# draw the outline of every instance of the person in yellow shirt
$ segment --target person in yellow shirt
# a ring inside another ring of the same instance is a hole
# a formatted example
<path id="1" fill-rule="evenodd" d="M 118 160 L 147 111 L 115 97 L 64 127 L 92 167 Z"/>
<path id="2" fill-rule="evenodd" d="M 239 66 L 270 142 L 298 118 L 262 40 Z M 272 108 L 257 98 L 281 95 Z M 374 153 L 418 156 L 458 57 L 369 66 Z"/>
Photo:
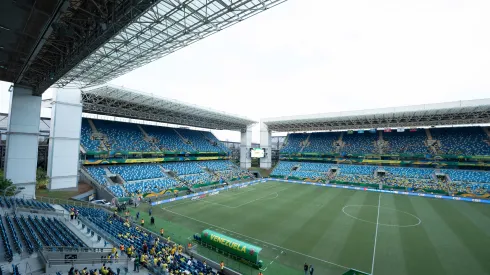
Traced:
<path id="1" fill-rule="evenodd" d="M 160 230 L 160 234 L 163 238 L 164 233 L 164 229 L 162 227 Z"/>
<path id="2" fill-rule="evenodd" d="M 154 257 L 155 253 L 155 246 L 153 246 L 150 250 L 150 255 L 153 255 Z"/>
<path id="3" fill-rule="evenodd" d="M 115 254 L 117 250 L 118 249 L 114 246 L 111 251 L 112 254 Z"/>
<path id="4" fill-rule="evenodd" d="M 141 219 L 141 225 L 143 228 L 145 223 L 144 219 Z"/>

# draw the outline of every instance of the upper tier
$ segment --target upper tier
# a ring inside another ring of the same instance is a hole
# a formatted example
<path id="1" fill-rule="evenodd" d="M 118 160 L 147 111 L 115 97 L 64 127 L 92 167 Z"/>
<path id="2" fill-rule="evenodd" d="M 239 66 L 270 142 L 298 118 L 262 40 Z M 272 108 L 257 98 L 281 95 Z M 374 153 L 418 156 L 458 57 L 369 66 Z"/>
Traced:
<path id="1" fill-rule="evenodd" d="M 360 133 L 356 131 L 342 132 L 300 133 L 289 134 L 281 153 L 321 153 L 346 155 L 385 154 L 414 154 L 447 155 L 486 156 L 490 156 L 490 133 L 483 127 L 458 127 L 454 128 L 438 128 L 410 130 L 399 132 L 395 129 L 390 132 L 377 130 L 376 132 L 366 131 Z"/>
<path id="2" fill-rule="evenodd" d="M 190 152 L 215 152 L 228 153 L 229 149 L 220 143 L 212 133 L 208 132 L 194 130 L 163 127 L 111 121 L 82 118 L 81 144 L 87 152 L 101 152 L 105 151 L 114 152 L 152 152 L 167 151 Z"/>

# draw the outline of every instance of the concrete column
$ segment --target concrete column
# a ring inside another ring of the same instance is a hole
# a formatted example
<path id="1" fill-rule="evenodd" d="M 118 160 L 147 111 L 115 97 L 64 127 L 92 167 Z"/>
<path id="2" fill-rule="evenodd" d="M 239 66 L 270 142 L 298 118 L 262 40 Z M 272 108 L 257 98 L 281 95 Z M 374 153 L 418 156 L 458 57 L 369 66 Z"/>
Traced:
<path id="1" fill-rule="evenodd" d="M 261 122 L 260 123 L 260 146 L 265 149 L 265 157 L 260 160 L 260 168 L 266 169 L 270 169 L 271 167 L 271 154 L 272 156 L 271 147 L 271 131 L 269 131 L 268 127 L 265 123 Z"/>
<path id="2" fill-rule="evenodd" d="M 48 188 L 52 190 L 57 189 L 73 189 L 77 187 L 78 183 L 79 154 L 80 148 L 81 122 L 82 115 L 81 92 L 79 89 L 57 89 L 54 93 L 52 107 L 48 161 L 48 171 L 49 181 Z"/>
<path id="3" fill-rule="evenodd" d="M 42 99 L 41 96 L 33 96 L 31 88 L 15 85 L 10 95 L 10 109 L 8 118 L 8 122 L 6 143 L 7 147 L 5 159 L 5 178 L 10 179 L 16 185 L 24 188 L 19 195 L 31 196 L 35 197 L 36 174 L 38 155 L 38 142 L 41 106 Z"/>
<path id="4" fill-rule="evenodd" d="M 244 169 L 247 169 L 251 167 L 251 162 L 250 151 L 252 140 L 252 129 L 251 127 L 247 127 L 247 129 L 242 131 L 241 133 L 240 154 L 240 167 Z"/>

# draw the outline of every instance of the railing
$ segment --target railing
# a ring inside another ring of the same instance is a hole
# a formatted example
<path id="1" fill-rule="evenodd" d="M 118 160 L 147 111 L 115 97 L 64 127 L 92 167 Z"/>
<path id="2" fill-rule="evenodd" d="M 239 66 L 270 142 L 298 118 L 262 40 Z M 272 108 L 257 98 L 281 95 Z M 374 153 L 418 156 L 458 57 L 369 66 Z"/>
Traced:
<path id="1" fill-rule="evenodd" d="M 42 252 L 57 252 L 55 253 L 64 252 L 68 252 L 87 253 L 110 253 L 112 252 L 112 248 L 98 248 L 80 247 L 76 247 L 56 246 L 44 246 L 39 250 Z"/>
<path id="2" fill-rule="evenodd" d="M 125 266 L 129 266 L 130 260 L 129 258 L 119 259 L 94 258 L 92 259 L 46 259 L 43 257 L 47 266 L 50 267 L 60 265 L 70 265 L 72 266 L 80 264 L 92 265 L 103 264 L 119 264 Z"/>
<path id="3" fill-rule="evenodd" d="M 23 212 L 25 212 L 35 214 L 45 214 L 61 216 L 65 215 L 66 210 L 60 210 L 54 209 L 56 210 L 51 210 L 35 208 L 29 208 L 16 206 L 14 209 L 14 213 Z"/>

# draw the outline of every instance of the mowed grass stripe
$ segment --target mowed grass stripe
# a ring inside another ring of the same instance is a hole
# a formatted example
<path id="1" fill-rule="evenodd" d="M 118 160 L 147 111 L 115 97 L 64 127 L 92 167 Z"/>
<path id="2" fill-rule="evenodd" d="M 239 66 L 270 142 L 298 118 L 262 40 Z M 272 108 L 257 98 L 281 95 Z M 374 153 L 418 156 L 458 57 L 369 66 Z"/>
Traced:
<path id="1" fill-rule="evenodd" d="M 213 224 L 218 227 L 217 231 L 263 247 L 262 258 L 266 264 L 279 255 L 278 259 L 264 274 L 277 274 L 286 275 L 300 273 L 302 265 L 305 261 L 316 266 L 316 274 L 341 274 L 348 267 L 370 272 L 377 210 L 378 193 L 287 183 L 269 182 L 234 191 L 224 192 L 204 199 L 211 202 L 223 202 L 232 207 L 224 207 L 204 201 L 188 201 L 184 204 L 171 206 L 169 210 L 175 211 L 176 215 L 161 209 L 153 212 L 169 220 L 169 228 L 178 228 L 174 223 L 186 229 L 181 231 L 197 233 Z M 393 208 L 415 215 L 423 221 L 420 225 L 400 228 L 379 225 L 374 274 L 378 275 L 389 274 L 489 274 L 490 267 L 484 259 L 488 253 L 481 249 L 490 247 L 488 237 L 490 230 L 486 230 L 490 222 L 490 207 L 486 205 L 456 201 L 448 201 L 399 195 L 383 194 L 381 200 L 380 223 L 407 225 L 417 221 L 415 217 L 388 208 Z M 375 207 L 350 208 L 348 213 L 373 223 L 357 220 L 341 212 L 344 205 L 371 205 Z M 286 254 L 279 254 L 283 248 Z"/>
<path id="2" fill-rule="evenodd" d="M 200 200 L 202 202 L 206 203 L 215 204 L 222 207 L 231 208 L 236 208 L 253 202 L 254 200 L 271 195 L 272 195 L 276 192 L 281 191 L 288 188 L 287 186 L 271 183 L 273 184 L 263 184 L 252 189 L 252 191 L 243 191 L 239 190 L 231 191 L 225 191 L 217 195 L 207 197 Z M 246 187 L 241 189 L 247 189 Z"/>
<path id="3" fill-rule="evenodd" d="M 262 224 L 267 220 L 265 214 L 258 211 L 247 211 L 246 219 L 244 219 L 238 215 L 234 215 L 240 220 L 236 220 L 229 217 L 223 218 L 216 220 L 215 216 L 224 216 L 224 212 L 228 212 L 236 214 L 237 209 L 223 208 L 218 210 L 219 214 L 214 213 L 210 216 L 209 214 L 202 214 L 212 205 L 205 205 L 204 208 L 192 211 L 195 213 L 187 215 L 181 211 L 185 209 L 179 209 L 179 213 L 173 209 L 165 210 L 176 216 L 180 216 L 196 223 L 201 223 L 201 228 L 213 228 L 218 231 L 230 235 L 239 239 L 260 245 L 268 245 L 268 251 L 275 250 L 278 254 L 282 249 L 289 254 L 294 254 L 296 260 L 301 257 L 317 260 L 325 264 L 334 265 L 338 265 L 335 263 L 313 256 L 305 254 L 303 251 L 299 251 L 295 248 L 283 247 L 277 244 L 259 238 L 254 235 L 254 232 L 259 232 L 261 227 L 255 226 L 259 220 Z M 310 186 L 301 186 L 293 184 L 284 184 L 285 186 L 289 186 L 294 189 L 295 188 L 309 189 Z M 231 224 L 241 228 L 240 232 L 232 230 L 227 226 Z M 348 268 L 340 265 L 343 271 Z M 270 252 L 263 256 L 270 257 Z M 278 261 L 284 258 L 282 254 Z M 318 191 L 313 193 L 321 195 Z M 282 229 L 278 229 L 279 235 Z M 184 205 L 178 207 L 184 207 Z M 270 225 L 267 221 L 268 226 Z"/>
<path id="4" fill-rule="evenodd" d="M 332 248 L 328 243 L 323 241 L 322 237 L 327 233 L 329 228 L 339 215 L 338 213 L 334 214 L 334 210 L 343 200 L 343 191 L 328 189 L 318 187 L 314 188 L 314 193 L 300 201 L 296 202 L 285 207 L 291 208 L 295 210 L 295 214 L 289 225 L 286 224 L 280 228 L 289 227 L 286 234 L 284 234 L 282 240 L 278 242 L 281 246 L 291 248 L 316 257 L 338 263 L 327 256 Z M 341 274 L 347 270 L 345 268 L 333 265 L 307 257 L 302 257 L 295 254 L 291 254 L 286 259 L 287 264 L 296 266 L 297 268 L 302 266 L 306 262 L 309 264 L 314 264 L 316 270 L 321 274 Z"/>
<path id="5" fill-rule="evenodd" d="M 489 217 L 485 215 L 480 211 L 474 209 L 473 205 L 475 205 L 475 203 L 469 202 L 462 202 L 457 208 L 457 209 L 461 214 L 466 216 L 473 224 L 475 226 L 479 228 L 481 232 L 487 235 L 488 236 L 484 239 L 490 241 L 490 217 Z M 490 205 L 487 205 L 479 204 L 481 206 L 485 206 L 488 210 L 486 211 L 490 211 Z M 487 246 L 489 245 L 488 243 Z"/>
<path id="6" fill-rule="evenodd" d="M 441 203 L 434 200 L 429 200 L 429 202 L 445 223 L 447 229 L 451 230 L 454 235 L 455 240 L 464 245 L 465 254 L 470 254 L 472 259 L 477 260 L 470 265 L 469 259 L 462 265 L 466 264 L 475 268 L 477 264 L 481 272 L 490 272 L 490 257 L 489 248 L 490 242 L 487 234 L 484 233 L 477 227 L 463 214 L 458 209 L 460 205 Z"/>
<path id="7" fill-rule="evenodd" d="M 475 211 L 485 216 L 490 220 L 490 205 L 488 204 L 472 203 L 468 203 L 468 207 L 469 206 Z"/>
<path id="8" fill-rule="evenodd" d="M 403 245 L 401 236 L 405 230 L 412 230 L 414 229 L 391 226 L 382 226 L 380 225 L 378 229 L 378 234 L 377 251 L 373 273 L 378 274 L 390 274 L 396 271 L 396 274 L 408 274 L 405 264 L 405 250 Z M 380 215 L 380 223 L 383 223 L 397 225 L 403 225 L 407 223 L 406 218 L 408 217 L 404 213 L 397 211 L 385 211 L 387 208 L 396 209 L 396 205 L 395 202 L 396 196 L 388 194 L 383 194 L 382 199 Z"/>
<path id="9" fill-rule="evenodd" d="M 396 197 L 394 201 L 396 209 L 413 214 L 421 218 L 422 222 L 419 226 L 403 228 L 399 228 L 399 237 L 401 241 L 401 245 L 404 249 L 404 261 L 403 263 L 407 274 L 445 274 L 444 266 L 437 252 L 434 242 L 433 227 L 429 227 L 428 219 L 429 220 L 433 218 L 433 214 L 429 215 L 420 215 L 426 213 L 431 208 L 426 199 L 412 198 L 408 196 L 400 195 L 391 195 Z"/>
<path id="10" fill-rule="evenodd" d="M 353 264 L 355 263 L 355 268 L 360 270 L 367 271 L 371 271 L 372 255 L 373 252 L 376 224 L 368 223 L 358 220 L 350 226 L 345 226 L 341 228 L 336 228 L 335 231 L 345 233 L 343 239 L 344 245 L 342 249 L 338 251 L 339 260 L 347 261 Z M 370 192 L 354 192 L 354 194 L 349 200 L 347 205 L 362 205 L 359 207 L 349 207 L 346 211 L 353 216 L 366 220 L 376 222 L 377 216 L 377 207 L 361 206 L 364 205 L 372 205 L 377 206 L 378 202 L 379 194 Z M 343 215 L 346 215 L 341 211 L 339 212 Z"/>

